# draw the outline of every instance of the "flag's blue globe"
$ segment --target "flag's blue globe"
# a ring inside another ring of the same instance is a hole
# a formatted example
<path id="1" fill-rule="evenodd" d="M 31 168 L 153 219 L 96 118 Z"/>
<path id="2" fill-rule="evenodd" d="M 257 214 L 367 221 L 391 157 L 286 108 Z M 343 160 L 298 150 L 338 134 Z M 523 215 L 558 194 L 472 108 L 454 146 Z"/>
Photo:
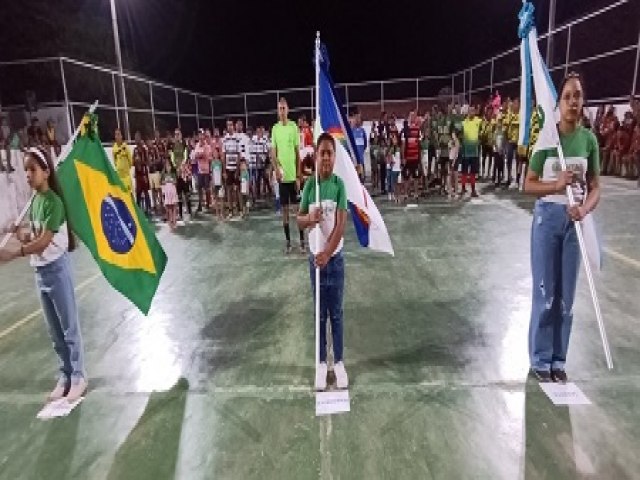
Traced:
<path id="1" fill-rule="evenodd" d="M 130 251 L 134 245 L 137 232 L 137 227 L 132 215 L 129 211 L 125 203 L 120 199 L 109 195 L 103 199 L 101 206 L 101 223 L 103 232 L 111 249 L 117 253 L 124 254 Z"/>

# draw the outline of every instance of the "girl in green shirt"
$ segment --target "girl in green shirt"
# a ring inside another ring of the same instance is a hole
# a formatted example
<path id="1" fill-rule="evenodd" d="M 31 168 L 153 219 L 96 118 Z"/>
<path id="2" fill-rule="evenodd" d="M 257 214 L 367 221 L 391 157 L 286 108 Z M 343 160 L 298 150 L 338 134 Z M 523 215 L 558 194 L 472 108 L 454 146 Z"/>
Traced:
<path id="1" fill-rule="evenodd" d="M 573 317 L 573 306 L 580 263 L 580 252 L 574 222 L 580 221 L 597 206 L 600 196 L 599 176 L 600 170 L 598 143 L 593 133 L 579 125 L 584 103 L 583 82 L 577 74 L 570 74 L 563 82 L 560 89 L 559 106 L 561 118 L 558 126 L 560 141 L 568 169 L 563 171 L 556 148 L 536 151 L 532 156 L 525 182 L 525 192 L 539 197 L 534 208 L 531 242 L 531 260 L 533 283 L 532 307 L 529 334 L 529 348 L 531 371 L 539 381 L 567 382 L 565 366 Z M 569 207 L 566 193 L 567 185 L 572 187 L 576 204 Z"/>
<path id="2" fill-rule="evenodd" d="M 36 284 L 44 315 L 55 351 L 59 359 L 59 373 L 55 388 L 48 396 L 48 401 L 55 401 L 66 397 L 70 403 L 79 399 L 87 389 L 83 343 L 81 335 L 70 260 L 67 252 L 75 250 L 75 242 L 66 218 L 66 211 L 55 175 L 55 170 L 52 162 L 45 151 L 33 147 L 28 149 L 25 158 L 25 168 L 28 182 L 34 193 L 29 215 L 30 229 L 26 230 L 16 227 L 12 230 L 19 240 L 19 245 L 0 250 L 0 262 L 13 260 L 18 257 L 30 255 L 31 265 L 35 268 Z"/>

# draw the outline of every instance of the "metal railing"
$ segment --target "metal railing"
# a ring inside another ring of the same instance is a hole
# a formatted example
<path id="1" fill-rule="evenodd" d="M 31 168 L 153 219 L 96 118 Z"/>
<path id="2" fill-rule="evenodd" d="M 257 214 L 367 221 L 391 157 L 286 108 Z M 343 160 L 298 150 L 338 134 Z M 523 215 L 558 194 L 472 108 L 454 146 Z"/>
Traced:
<path id="1" fill-rule="evenodd" d="M 276 119 L 278 97 L 287 96 L 293 117 L 304 114 L 309 118 L 313 117 L 314 87 L 293 88 L 212 96 L 169 85 L 132 72 L 123 72 L 126 103 L 117 84 L 119 74 L 115 67 L 95 65 L 67 57 L 49 57 L 0 63 L 0 97 L 5 111 L 24 111 L 25 90 L 35 90 L 39 108 L 63 107 L 67 132 L 94 100 L 98 99 L 102 139 L 107 142 L 113 141 L 113 130 L 126 124 L 123 118 L 128 117 L 130 129 L 123 135 L 129 139 L 138 130 L 148 137 L 156 127 L 164 132 L 179 126 L 187 135 L 201 127 L 222 127 L 226 118 L 243 119 L 245 124 L 270 126 Z M 553 46 L 551 58 L 547 59 L 552 77 L 557 84 L 569 69 L 579 69 L 585 74 L 590 103 L 620 103 L 639 93 L 638 66 L 640 59 L 640 33 L 637 0 L 618 0 L 611 4 L 558 27 L 540 37 L 540 50 L 545 52 L 547 42 L 552 38 Z M 358 108 L 365 118 L 374 119 L 384 110 L 403 116 L 411 109 L 425 111 L 434 103 L 466 102 L 477 103 L 485 101 L 495 89 L 499 89 L 503 98 L 519 94 L 520 70 L 519 46 L 515 47 L 453 74 L 338 84 L 338 94 L 347 109 Z"/>

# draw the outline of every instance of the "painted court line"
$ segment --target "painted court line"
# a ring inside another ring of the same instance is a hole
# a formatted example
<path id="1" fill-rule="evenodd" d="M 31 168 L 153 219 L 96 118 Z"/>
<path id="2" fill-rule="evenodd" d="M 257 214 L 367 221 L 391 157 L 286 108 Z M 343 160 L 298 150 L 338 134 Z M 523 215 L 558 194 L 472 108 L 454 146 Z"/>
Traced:
<path id="1" fill-rule="evenodd" d="M 639 270 L 640 270 L 640 261 L 625 255 L 609 248 L 603 248 L 604 252 L 613 258 L 622 262 Z"/>
<path id="2" fill-rule="evenodd" d="M 4 330 L 0 332 L 0 340 L 7 336 L 22 326 L 26 324 L 35 318 L 42 314 L 42 309 L 38 309 L 23 318 Z M 91 277 L 79 284 L 75 289 L 76 293 L 83 289 L 94 281 L 102 275 L 100 273 L 96 273 Z"/>

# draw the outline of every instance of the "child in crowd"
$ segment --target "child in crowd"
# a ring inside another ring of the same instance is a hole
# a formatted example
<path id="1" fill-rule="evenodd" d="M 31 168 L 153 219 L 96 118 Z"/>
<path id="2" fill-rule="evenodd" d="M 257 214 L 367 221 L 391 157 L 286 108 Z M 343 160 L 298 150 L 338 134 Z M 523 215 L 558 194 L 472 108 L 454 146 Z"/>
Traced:
<path id="1" fill-rule="evenodd" d="M 240 217 L 242 218 L 246 217 L 248 213 L 249 199 L 249 192 L 250 176 L 246 161 L 243 157 L 240 163 L 240 183 L 241 205 L 241 210 Z"/>
<path id="2" fill-rule="evenodd" d="M 497 122 L 493 137 L 494 170 L 493 171 L 492 179 L 496 188 L 500 186 L 503 180 L 504 174 L 504 165 L 506 142 L 506 135 L 503 126 L 503 122 L 500 117 Z"/>
<path id="3" fill-rule="evenodd" d="M 178 197 L 176 185 L 177 183 L 177 171 L 170 158 L 167 158 L 163 172 L 162 179 L 162 191 L 163 199 L 166 211 L 167 220 L 172 231 L 175 230 L 177 222 L 177 209 Z"/>
<path id="4" fill-rule="evenodd" d="M 391 144 L 386 154 L 387 156 L 387 163 L 388 191 L 389 199 L 398 203 L 401 201 L 401 192 L 398 187 L 398 181 L 400 177 L 402 169 L 401 150 L 398 137 L 397 135 L 392 135 L 391 140 Z"/>
<path id="5" fill-rule="evenodd" d="M 224 220 L 224 194 L 222 184 L 222 179 L 223 165 L 219 155 L 214 155 L 211 166 L 213 190 L 213 199 L 216 217 L 220 220 Z"/>
<path id="6" fill-rule="evenodd" d="M 459 160 L 460 144 L 457 131 L 452 128 L 450 139 L 448 143 L 449 159 L 449 163 L 448 167 L 449 171 L 447 186 L 450 201 L 454 198 L 457 193 L 457 189 L 458 169 L 460 164 Z M 446 176 L 446 165 L 445 170 L 442 174 L 444 179 Z"/>

